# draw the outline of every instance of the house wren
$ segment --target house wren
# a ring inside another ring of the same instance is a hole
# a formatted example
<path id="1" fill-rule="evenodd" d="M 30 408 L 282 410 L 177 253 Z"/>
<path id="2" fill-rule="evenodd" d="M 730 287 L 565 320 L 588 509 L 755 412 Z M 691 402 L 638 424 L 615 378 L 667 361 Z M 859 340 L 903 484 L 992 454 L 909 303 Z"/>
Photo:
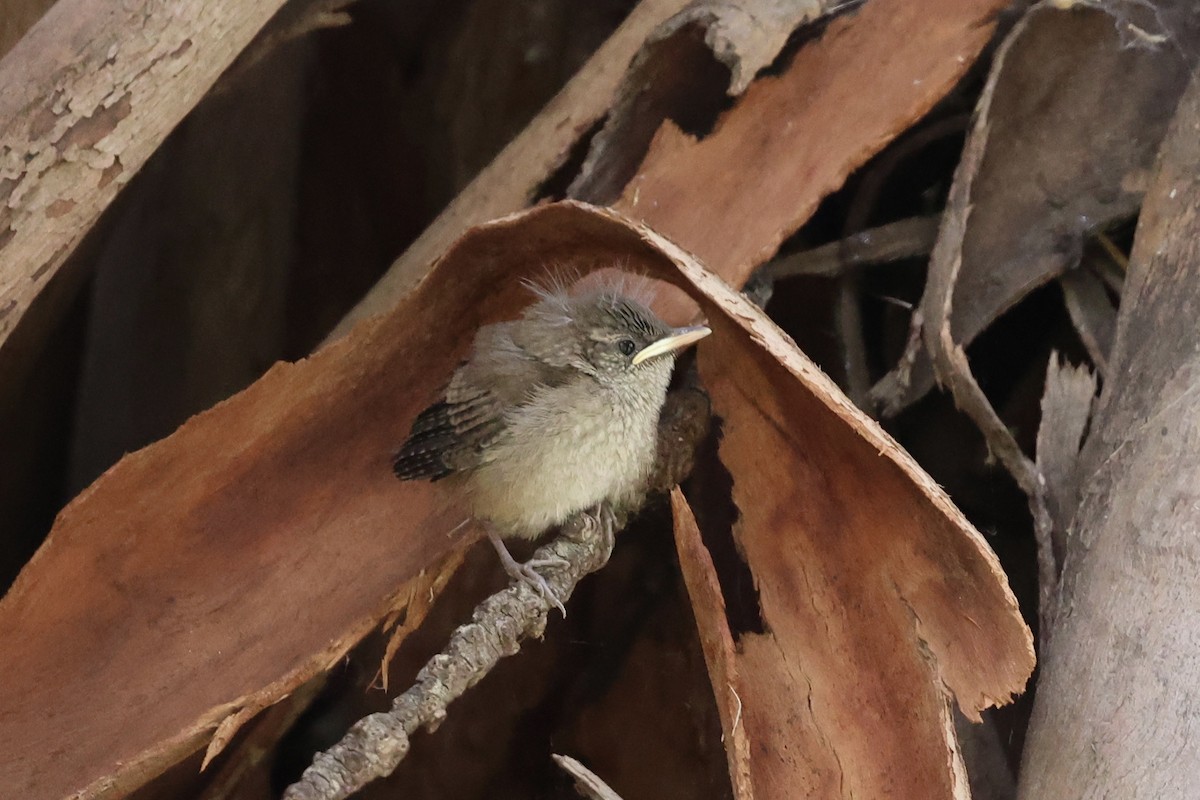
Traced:
<path id="1" fill-rule="evenodd" d="M 640 302 L 610 288 L 572 297 L 563 290 L 534 289 L 540 297 L 518 320 L 485 326 L 478 331 L 469 357 L 455 372 L 441 399 L 420 414 L 394 460 L 394 471 L 401 480 L 450 478 L 461 485 L 474 517 L 483 522 L 508 574 L 528 582 L 562 608 L 535 567 L 550 564 L 517 564 L 500 539 L 509 537 L 536 538 L 573 514 L 605 502 L 631 505 L 641 501 L 655 459 L 658 423 L 677 351 L 711 333 L 706 326 L 671 328 Z"/>

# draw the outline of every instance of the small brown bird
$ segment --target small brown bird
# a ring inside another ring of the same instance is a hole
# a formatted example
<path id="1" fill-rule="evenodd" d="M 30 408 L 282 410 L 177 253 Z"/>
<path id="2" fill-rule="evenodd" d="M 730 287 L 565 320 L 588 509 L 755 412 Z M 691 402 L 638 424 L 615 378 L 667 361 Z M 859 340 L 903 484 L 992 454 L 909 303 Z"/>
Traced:
<path id="1" fill-rule="evenodd" d="M 500 539 L 509 537 L 536 538 L 574 514 L 602 503 L 634 504 L 643 496 L 656 452 L 657 426 L 677 352 L 711 333 L 706 326 L 670 328 L 642 303 L 611 288 L 571 297 L 564 289 L 531 287 L 540 297 L 518 320 L 485 326 L 477 332 L 469 358 L 456 370 L 441 400 L 420 413 L 393 462 L 396 475 L 403 480 L 452 478 L 462 486 L 474 517 L 482 521 L 509 575 L 527 581 L 563 609 L 535 568 L 546 563 L 517 564 Z"/>

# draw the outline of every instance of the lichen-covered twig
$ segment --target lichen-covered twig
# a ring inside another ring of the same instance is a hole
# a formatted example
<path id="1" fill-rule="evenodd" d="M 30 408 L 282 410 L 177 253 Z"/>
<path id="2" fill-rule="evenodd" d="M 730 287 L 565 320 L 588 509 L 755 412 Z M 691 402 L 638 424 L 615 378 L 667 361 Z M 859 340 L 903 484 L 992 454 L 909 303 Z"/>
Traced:
<path id="1" fill-rule="evenodd" d="M 317 755 L 300 780 L 285 791 L 284 800 L 336 800 L 347 797 L 371 781 L 390 774 L 409 751 L 409 737 L 420 727 L 433 731 L 446 716 L 447 705 L 484 677 L 501 658 L 518 653 L 523 638 L 542 635 L 553 603 L 521 580 L 481 602 L 470 621 L 454 631 L 445 650 L 432 658 L 419 673 L 415 685 L 396 698 L 390 711 L 373 714 L 355 723 L 339 743 Z M 533 559 L 562 559 L 565 566 L 544 568 L 548 585 L 564 602 L 584 576 L 601 568 L 610 558 L 621 515 L 604 505 L 596 510 L 577 514 L 564 525 L 559 536 L 535 552 Z"/>

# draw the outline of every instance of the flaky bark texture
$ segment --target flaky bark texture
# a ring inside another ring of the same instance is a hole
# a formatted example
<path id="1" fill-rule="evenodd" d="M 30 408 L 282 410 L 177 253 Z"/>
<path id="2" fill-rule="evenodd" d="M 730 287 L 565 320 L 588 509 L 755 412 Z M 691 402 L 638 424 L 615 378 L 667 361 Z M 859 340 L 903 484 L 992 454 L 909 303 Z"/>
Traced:
<path id="1" fill-rule="evenodd" d="M 1020 795 L 1025 800 L 1089 798 L 1200 798 L 1200 674 L 1196 657 L 1200 627 L 1200 594 L 1196 590 L 1196 565 L 1200 560 L 1200 363 L 1195 322 L 1200 291 L 1200 79 L 1193 79 L 1162 148 L 1157 179 L 1149 192 L 1138 229 L 1119 320 L 1111 372 L 1081 462 L 1081 501 L 1067 542 L 1059 608 L 1045 653 L 1023 768 Z"/>
<path id="2" fill-rule="evenodd" d="M 178 0 L 163 3 L 127 2 L 113 6 L 76 0 L 59 1 L 0 61 L 0 346 L 5 342 L 34 298 L 44 289 L 103 210 L 275 12 L 283 0 L 246 4 L 228 0 L 199 4 Z M 78 48 L 65 58 L 63 48 Z"/>

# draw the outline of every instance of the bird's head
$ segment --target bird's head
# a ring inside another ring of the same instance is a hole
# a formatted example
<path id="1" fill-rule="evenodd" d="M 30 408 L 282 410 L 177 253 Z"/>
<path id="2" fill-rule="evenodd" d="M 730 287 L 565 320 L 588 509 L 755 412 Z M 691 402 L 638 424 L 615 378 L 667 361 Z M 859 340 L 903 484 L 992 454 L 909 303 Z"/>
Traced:
<path id="1" fill-rule="evenodd" d="M 643 303 L 614 289 L 601 289 L 577 296 L 570 296 L 562 292 L 539 292 L 540 300 L 526 311 L 524 318 L 540 336 L 535 349 L 551 362 L 574 367 L 604 382 L 623 380 L 627 377 L 659 375 L 669 375 L 676 353 L 711 333 L 707 326 L 671 328 Z"/>

